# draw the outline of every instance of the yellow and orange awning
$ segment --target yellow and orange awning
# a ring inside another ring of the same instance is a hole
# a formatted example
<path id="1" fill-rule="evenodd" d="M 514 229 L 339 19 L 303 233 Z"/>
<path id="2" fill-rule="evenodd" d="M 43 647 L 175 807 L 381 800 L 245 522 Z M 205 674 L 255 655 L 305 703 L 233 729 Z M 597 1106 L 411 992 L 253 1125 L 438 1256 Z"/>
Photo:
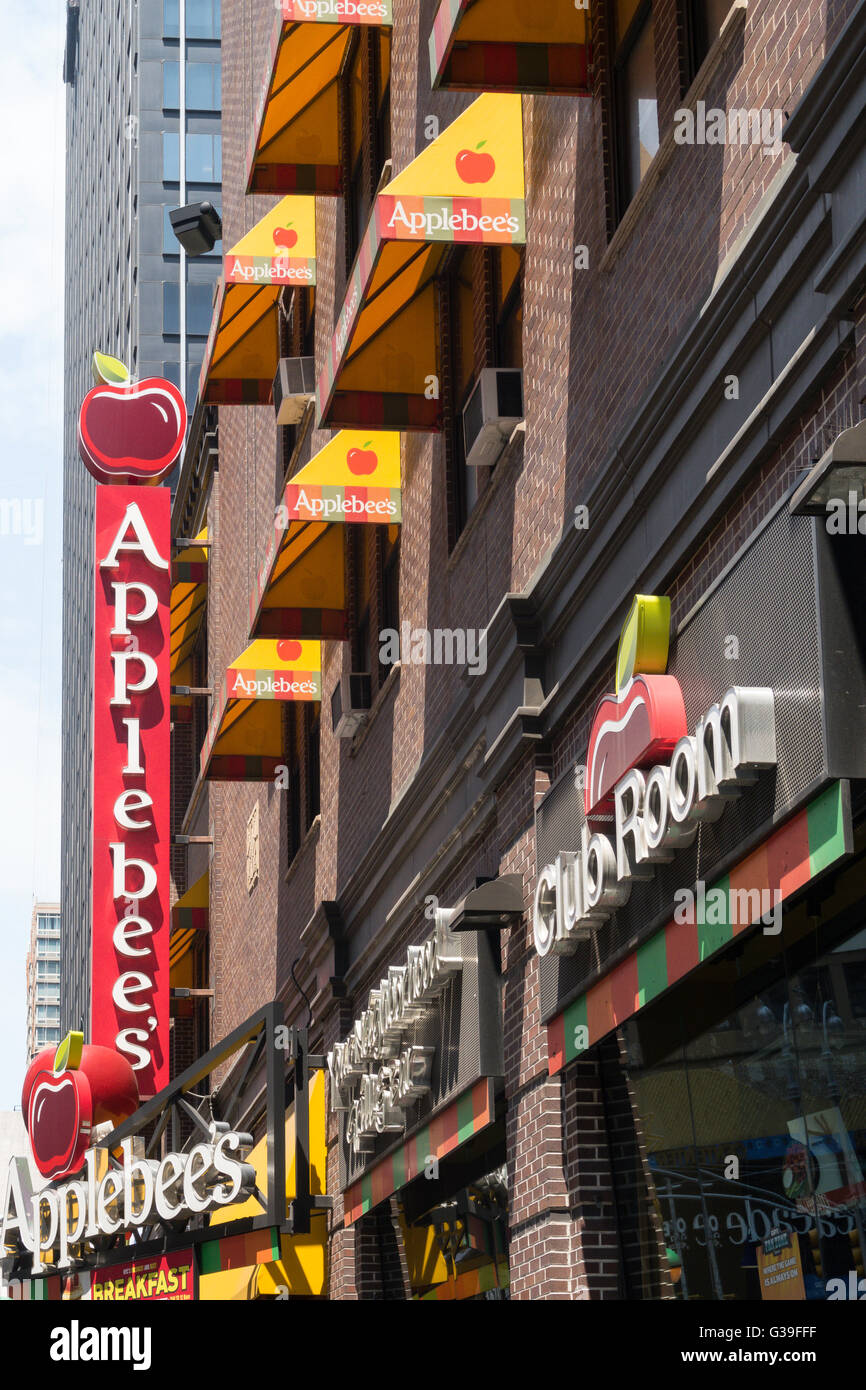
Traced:
<path id="1" fill-rule="evenodd" d="M 272 387 L 280 357 L 279 296 L 284 287 L 314 288 L 316 281 L 316 219 L 314 198 L 286 197 L 225 255 L 225 277 L 220 281 L 200 379 L 199 396 L 205 404 L 268 404 L 272 398 Z"/>
<path id="2" fill-rule="evenodd" d="M 248 152 L 247 193 L 297 193 L 335 195 L 342 193 L 341 116 L 339 82 L 354 30 L 359 26 L 382 28 L 384 42 L 388 43 L 392 17 L 392 0 L 283 0 L 272 40 L 268 66 Z"/>
<path id="3" fill-rule="evenodd" d="M 251 637 L 331 638 L 344 641 L 347 635 L 345 576 L 346 525 L 354 523 L 398 525 L 402 519 L 399 434 L 341 431 L 290 481 L 276 514 L 275 533 L 258 576 L 257 587 L 251 599 Z"/>
<path id="4" fill-rule="evenodd" d="M 211 720 L 200 758 L 201 776 L 211 780 L 234 781 L 273 781 L 284 759 L 283 706 L 285 701 L 320 702 L 322 697 L 321 648 L 319 641 L 254 641 L 227 670 L 212 712 Z"/>
<path id="5" fill-rule="evenodd" d="M 589 71 L 592 59 L 589 7 L 575 4 L 575 0 L 543 0 L 535 4 L 522 0 L 441 0 L 429 42 L 432 88 L 505 92 L 590 94 Z"/>
<path id="6" fill-rule="evenodd" d="M 526 230 L 522 97 L 515 95 L 482 95 L 377 196 L 367 233 L 362 243 L 318 388 L 318 404 L 322 426 L 430 431 L 441 428 L 440 373 L 436 278 L 447 250 L 455 244 L 509 246 L 525 244 Z"/>
<path id="7" fill-rule="evenodd" d="M 323 1297 L 327 1291 L 328 1211 L 315 1209 L 311 1214 L 309 1235 L 282 1235 L 274 1228 L 203 1244 L 201 1251 L 201 1272 L 198 1295 L 202 1301 L 241 1301 L 279 1297 Z M 325 1071 L 312 1071 L 309 1086 L 309 1155 L 311 1195 L 325 1195 L 327 1158 L 325 1090 Z M 297 1194 L 295 1104 L 290 1105 L 285 1126 L 286 1159 L 286 1213 Z M 245 1221 L 261 1215 L 261 1206 L 254 1196 L 211 1215 L 210 1226 Z M 267 1136 L 256 1145 L 245 1161 L 255 1169 L 257 1187 L 263 1194 L 268 1191 Z"/>
<path id="8" fill-rule="evenodd" d="M 208 586 L 208 533 L 205 527 L 195 539 L 200 544 L 184 549 L 172 562 L 172 576 L 170 632 L 170 668 L 172 686 L 195 686 L 192 656 L 206 611 Z M 174 720 L 185 722 L 192 718 L 192 696 L 171 695 L 171 702 Z"/>

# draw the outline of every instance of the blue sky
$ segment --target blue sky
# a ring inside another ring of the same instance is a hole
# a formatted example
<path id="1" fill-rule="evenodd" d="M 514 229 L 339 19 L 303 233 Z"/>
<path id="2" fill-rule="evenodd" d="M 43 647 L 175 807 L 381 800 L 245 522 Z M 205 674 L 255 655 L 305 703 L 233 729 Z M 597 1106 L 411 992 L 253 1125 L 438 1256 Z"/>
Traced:
<path id="1" fill-rule="evenodd" d="M 0 48 L 0 183 L 0 473 L 0 925 L 0 1111 L 18 1106 L 25 1067 L 25 963 L 34 898 L 59 899 L 62 467 L 64 159 L 65 90 L 61 79 L 66 7 L 60 0 L 0 0 L 4 41 Z"/>

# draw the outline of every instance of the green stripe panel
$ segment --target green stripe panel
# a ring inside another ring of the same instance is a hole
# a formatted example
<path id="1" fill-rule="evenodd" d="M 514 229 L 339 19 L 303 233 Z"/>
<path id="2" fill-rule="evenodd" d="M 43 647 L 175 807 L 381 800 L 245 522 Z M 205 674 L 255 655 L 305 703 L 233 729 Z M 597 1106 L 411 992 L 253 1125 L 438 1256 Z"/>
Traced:
<path id="1" fill-rule="evenodd" d="M 845 825 L 841 784 L 837 783 L 829 788 L 807 807 L 807 818 L 811 876 L 815 876 L 831 865 L 846 852 Z"/>
<path id="2" fill-rule="evenodd" d="M 697 925 L 699 961 L 705 961 L 733 939 L 729 896 L 730 880 L 728 875 L 706 890 L 706 899 L 699 916 L 704 920 L 698 920 Z"/>
<path id="3" fill-rule="evenodd" d="M 666 989 L 668 984 L 666 940 L 664 930 L 657 933 L 637 950 L 637 959 L 639 990 L 638 995 L 641 1008 Z"/>
<path id="4" fill-rule="evenodd" d="M 461 1144 L 474 1135 L 474 1117 L 473 1096 L 472 1089 L 458 1099 L 456 1106 L 457 1136 Z"/>
<path id="5" fill-rule="evenodd" d="M 220 1249 L 220 1241 L 204 1242 L 200 1247 L 200 1271 L 203 1276 L 219 1272 L 221 1268 Z"/>
<path id="6" fill-rule="evenodd" d="M 362 1208 L 365 1215 L 373 1207 L 372 1193 L 372 1176 L 370 1172 L 364 1175 L 361 1181 Z"/>

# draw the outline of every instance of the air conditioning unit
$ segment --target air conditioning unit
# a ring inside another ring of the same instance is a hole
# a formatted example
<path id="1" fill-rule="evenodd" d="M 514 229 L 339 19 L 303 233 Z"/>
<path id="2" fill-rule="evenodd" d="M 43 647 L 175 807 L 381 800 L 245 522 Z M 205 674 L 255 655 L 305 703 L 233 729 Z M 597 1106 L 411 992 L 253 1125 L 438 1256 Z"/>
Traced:
<path id="1" fill-rule="evenodd" d="M 315 395 L 315 358 L 310 357 L 286 358 L 280 360 L 273 385 L 273 397 L 277 424 L 283 426 L 298 425 Z"/>
<path id="2" fill-rule="evenodd" d="M 369 674 L 351 673 L 342 676 L 332 695 L 331 702 L 333 733 L 338 738 L 353 738 L 366 723 L 371 705 L 371 678 Z"/>
<path id="3" fill-rule="evenodd" d="M 524 419 L 523 390 L 523 374 L 521 369 L 488 368 L 483 370 L 463 414 L 463 423 L 466 464 L 473 466 L 492 466 L 497 462 L 516 427 Z"/>

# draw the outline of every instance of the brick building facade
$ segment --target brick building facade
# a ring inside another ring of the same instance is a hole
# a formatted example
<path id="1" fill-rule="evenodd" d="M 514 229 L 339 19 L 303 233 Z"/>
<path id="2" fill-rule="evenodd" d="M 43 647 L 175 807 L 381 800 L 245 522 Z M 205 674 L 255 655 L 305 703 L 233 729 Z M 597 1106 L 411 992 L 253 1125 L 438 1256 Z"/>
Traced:
<path id="1" fill-rule="evenodd" d="M 375 646 L 385 606 L 387 552 L 368 526 L 348 530 L 348 640 L 322 643 L 322 713 L 285 716 L 290 786 L 198 778 L 203 721 L 175 725 L 175 830 L 213 842 L 174 853 L 179 895 L 210 865 L 209 958 L 199 981 L 213 990 L 208 1029 L 215 1042 L 271 997 L 283 1000 L 287 1022 L 308 1025 L 313 1052 L 326 1054 L 347 1035 L 382 976 L 431 935 L 429 904 L 456 905 L 482 880 L 520 876 L 526 915 L 495 935 L 499 952 L 504 1073 L 497 1081 L 491 1143 L 471 1181 L 506 1165 L 509 1296 L 519 1299 L 675 1298 L 689 1261 L 658 1198 L 658 1143 L 630 1078 L 635 1056 L 616 1030 L 558 1071 L 551 1067 L 551 1011 L 532 931 L 537 874 L 536 814 L 550 789 L 584 759 L 598 701 L 611 686 L 617 636 L 634 593 L 670 595 L 673 637 L 790 495 L 793 487 L 862 412 L 864 377 L 862 145 L 852 134 L 866 75 L 866 6 L 854 0 L 742 0 L 715 6 L 664 0 L 615 6 L 592 1 L 592 63 L 584 94 L 523 94 L 527 228 L 517 321 L 526 417 L 492 470 L 466 468 L 459 455 L 460 380 L 503 361 L 497 316 L 503 271 L 487 247 L 472 247 L 456 272 L 470 289 L 468 300 L 437 290 L 442 430 L 403 432 L 398 620 L 414 629 L 485 632 L 486 670 L 410 662 L 377 674 Z M 219 405 L 217 469 L 200 468 L 206 406 L 199 404 L 175 504 L 175 532 L 191 540 L 208 526 L 207 628 L 199 640 L 200 686 L 213 690 L 250 640 L 249 607 L 285 483 L 333 438 L 318 422 L 321 398 L 292 433 L 276 425 L 271 405 Z M 439 6 L 432 0 L 394 0 L 390 45 L 390 139 L 375 130 L 380 56 L 362 32 L 359 74 L 366 91 L 360 156 L 344 148 L 345 196 L 318 196 L 314 352 L 321 378 L 347 291 L 357 239 L 346 222 L 375 195 L 387 154 L 397 176 L 483 91 L 432 90 L 427 44 Z M 247 153 L 275 16 L 250 0 L 223 0 L 223 226 L 229 248 L 274 206 L 274 197 L 247 195 Z M 329 1296 L 401 1300 L 419 1293 L 407 1260 L 400 1187 L 349 1221 L 340 1170 L 339 1113 L 329 1111 Z M 715 109 L 780 112 L 783 140 L 680 144 L 677 112 Z M 343 673 L 372 672 L 371 711 L 353 740 L 333 736 L 328 702 Z M 641 89 L 656 101 L 657 139 L 641 127 L 640 178 L 627 168 L 630 93 Z M 304 291 L 283 291 L 283 356 L 300 356 L 298 321 Z M 643 1173 L 627 1215 L 625 1164 Z M 597 981 L 624 956 L 593 961 Z M 258 842 L 250 849 L 250 818 L 258 807 Z M 452 314 L 471 302 L 472 327 Z M 343 103 L 341 140 L 352 144 Z"/>

